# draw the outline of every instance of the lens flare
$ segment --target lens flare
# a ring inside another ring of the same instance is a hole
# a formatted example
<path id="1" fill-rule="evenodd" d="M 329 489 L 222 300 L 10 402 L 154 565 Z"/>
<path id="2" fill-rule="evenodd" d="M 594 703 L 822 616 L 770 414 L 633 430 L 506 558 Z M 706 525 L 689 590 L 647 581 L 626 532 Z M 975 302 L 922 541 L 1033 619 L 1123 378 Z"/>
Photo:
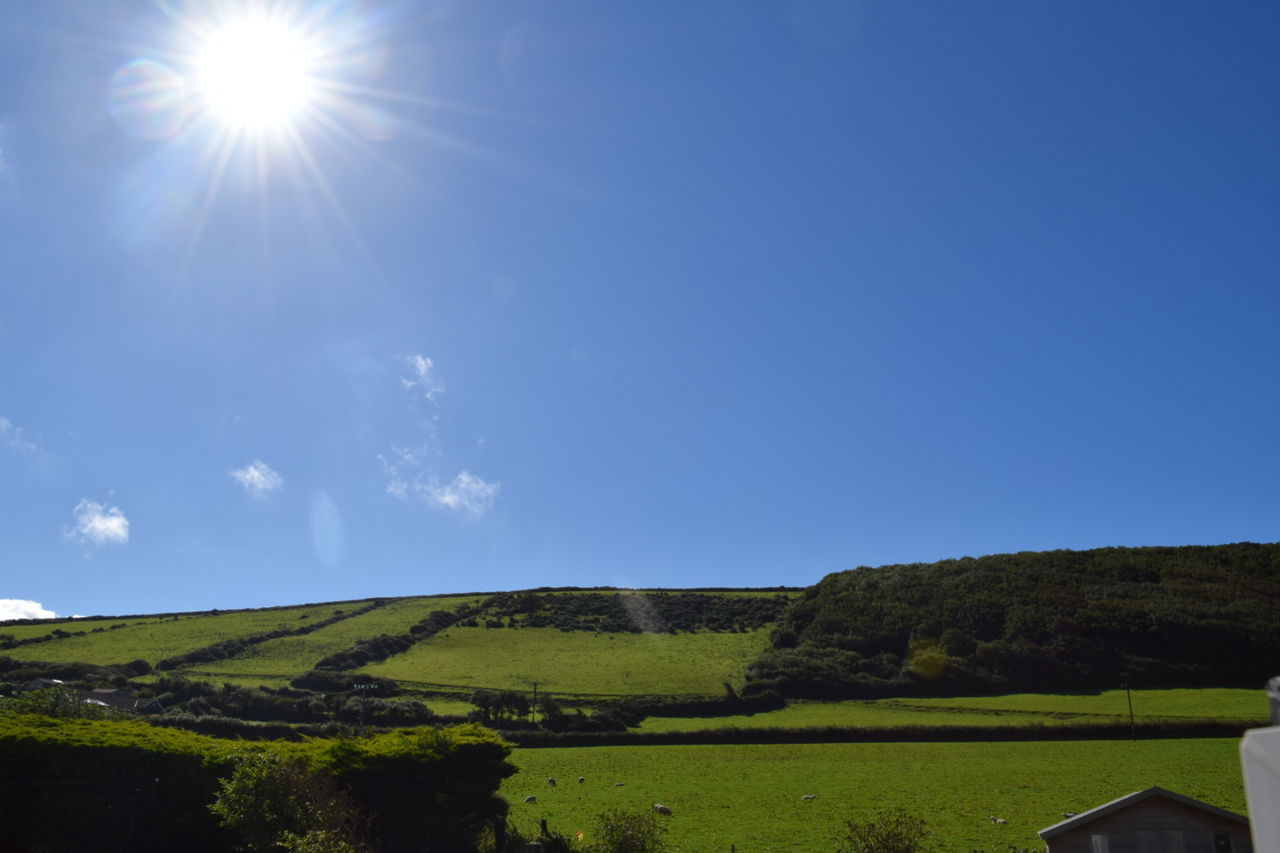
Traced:
<path id="1" fill-rule="evenodd" d="M 345 539 L 341 515 L 335 503 L 326 492 L 320 491 L 311 496 L 310 530 L 313 548 L 319 561 L 330 569 L 336 569 L 341 561 L 345 543 Z"/>
<path id="2" fill-rule="evenodd" d="M 191 116 L 191 104 L 187 87 L 182 78 L 163 64 L 148 59 L 140 59 L 123 66 L 113 76 L 109 93 L 109 111 L 120 127 L 134 137 L 158 140 L 171 138 L 179 132 Z"/>

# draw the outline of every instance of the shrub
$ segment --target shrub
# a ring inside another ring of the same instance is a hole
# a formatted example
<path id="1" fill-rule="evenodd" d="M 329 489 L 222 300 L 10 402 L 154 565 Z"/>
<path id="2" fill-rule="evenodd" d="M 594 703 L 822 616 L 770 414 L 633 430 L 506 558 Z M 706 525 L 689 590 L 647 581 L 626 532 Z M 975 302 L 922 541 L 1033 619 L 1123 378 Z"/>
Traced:
<path id="1" fill-rule="evenodd" d="M 837 840 L 839 853 L 917 853 L 923 840 L 928 834 L 925 821 L 899 808 L 880 812 L 873 818 L 865 821 L 845 820 L 845 832 Z"/>
<path id="2" fill-rule="evenodd" d="M 594 839 L 586 848 L 589 853 L 661 853 L 667 849 L 663 834 L 667 828 L 659 823 L 656 813 L 651 811 L 637 814 L 611 809 L 597 816 L 594 827 Z"/>
<path id="3" fill-rule="evenodd" d="M 220 791 L 210 810 L 219 817 L 221 824 L 237 832 L 247 851 L 271 851 L 281 848 L 298 851 L 354 852 L 367 849 L 361 838 L 361 817 L 347 795 L 327 776 L 311 770 L 302 759 L 288 759 L 276 754 L 261 752 L 240 756 L 232 775 L 220 781 Z"/>
<path id="4" fill-rule="evenodd" d="M 76 689 L 65 687 L 52 687 L 22 693 L 11 699 L 5 700 L 4 708 L 14 713 L 27 714 L 39 714 L 50 717 L 61 718 L 106 719 L 132 719 L 135 715 L 129 712 L 85 701 Z"/>

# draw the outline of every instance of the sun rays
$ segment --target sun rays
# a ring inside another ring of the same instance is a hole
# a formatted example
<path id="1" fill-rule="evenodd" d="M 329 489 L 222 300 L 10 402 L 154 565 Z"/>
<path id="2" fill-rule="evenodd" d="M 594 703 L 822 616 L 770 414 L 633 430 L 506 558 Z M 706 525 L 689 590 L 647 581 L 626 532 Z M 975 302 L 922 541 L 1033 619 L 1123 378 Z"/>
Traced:
<path id="1" fill-rule="evenodd" d="M 335 1 L 305 5 L 287 0 L 230 0 L 164 3 L 164 18 L 151 45 L 130 47 L 134 55 L 112 78 L 108 108 L 118 127 L 131 137 L 160 145 L 132 178 L 132 205 L 139 222 L 164 218 L 167 232 L 177 229 L 184 274 L 226 204 L 243 205 L 246 186 L 256 198 L 256 210 L 232 211 L 233 228 L 254 228 L 264 252 L 273 252 L 268 220 L 283 198 L 312 221 L 320 219 L 354 245 L 368 267 L 372 258 L 336 188 L 336 160 L 400 172 L 384 144 L 405 132 L 420 133 L 412 112 L 440 105 L 385 84 L 387 22 L 370 13 L 368 5 Z M 164 214 L 139 209 L 149 197 L 167 199 Z"/>

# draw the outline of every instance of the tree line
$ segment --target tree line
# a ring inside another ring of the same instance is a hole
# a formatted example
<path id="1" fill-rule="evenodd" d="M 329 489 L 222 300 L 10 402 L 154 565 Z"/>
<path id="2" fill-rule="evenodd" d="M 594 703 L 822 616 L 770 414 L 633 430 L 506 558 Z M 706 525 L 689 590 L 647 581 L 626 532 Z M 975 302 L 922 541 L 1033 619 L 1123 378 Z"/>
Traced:
<path id="1" fill-rule="evenodd" d="M 1053 689 L 1113 688 L 1123 682 L 1144 686 L 1253 686 L 1265 681 L 1280 653 L 1280 624 L 1275 617 L 1280 600 L 1280 545 L 1243 543 L 1229 545 L 1032 552 L 850 570 L 830 575 L 808 590 L 784 615 L 773 632 L 770 647 L 749 667 L 746 694 L 772 689 L 791 697 L 836 698 Z"/>

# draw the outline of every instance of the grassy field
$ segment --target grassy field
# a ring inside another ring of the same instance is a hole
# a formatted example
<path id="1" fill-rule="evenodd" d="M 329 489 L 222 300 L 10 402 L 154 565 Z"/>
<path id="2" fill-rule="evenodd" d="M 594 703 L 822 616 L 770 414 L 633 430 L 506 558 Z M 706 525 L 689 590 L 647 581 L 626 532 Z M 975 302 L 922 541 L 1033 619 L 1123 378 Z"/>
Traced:
<path id="1" fill-rule="evenodd" d="M 644 634 L 590 634 L 583 632 L 564 632 L 553 628 L 495 629 L 454 627 L 398 656 L 364 668 L 363 672 L 404 681 L 461 687 L 529 690 L 530 679 L 536 679 L 545 691 L 558 695 L 723 694 L 723 682 L 740 684 L 745 667 L 768 642 L 768 631 L 763 629 L 748 633 Z"/>
<path id="2" fill-rule="evenodd" d="M 275 680 L 291 678 L 313 667 L 323 658 L 351 647 L 357 640 L 387 634 L 406 634 L 410 626 L 426 617 L 433 610 L 452 611 L 466 604 L 478 603 L 483 597 L 440 597 L 436 596 L 394 600 L 384 606 L 304 635 L 274 639 L 256 645 L 240 656 L 213 663 L 201 664 L 183 672 L 194 678 L 203 678 L 234 683 L 259 683 L 257 679 L 266 676 Z"/>
<path id="3" fill-rule="evenodd" d="M 860 700 L 837 702 L 799 701 L 777 711 L 719 718 L 648 718 L 636 730 L 644 732 L 686 731 L 713 728 L 792 728 L 838 726 L 866 727 L 924 725 L 990 726 L 995 727 L 1032 724 L 1051 725 L 1128 721 L 1128 708 L 1124 690 L 1087 693 L 1055 694 L 1016 694 L 1001 696 Z M 1257 689 L 1157 689 L 1132 691 L 1134 715 L 1137 720 L 1174 720 L 1190 718 L 1208 718 L 1247 725 L 1265 725 L 1270 711 L 1264 692 Z"/>
<path id="4" fill-rule="evenodd" d="M 135 622 L 124 628 L 60 639 L 6 650 L 4 654 L 17 659 L 62 662 L 85 662 L 99 664 L 122 663 L 143 658 L 153 666 L 163 658 L 197 649 L 220 641 L 273 630 L 280 627 L 297 628 L 308 620 L 320 620 L 332 615 L 335 609 L 354 610 L 360 603 L 326 604 L 290 608 L 165 617 L 163 621 Z M 83 623 L 76 621 L 78 631 Z"/>
<path id="5" fill-rule="evenodd" d="M 843 819 L 871 817 L 877 809 L 899 806 L 926 819 L 933 834 L 931 851 L 1006 851 L 1008 845 L 1044 849 L 1035 832 L 1060 820 L 1063 811 L 1078 812 L 1155 784 L 1239 813 L 1246 813 L 1237 739 L 1204 740 L 1031 742 L 609 747 L 514 750 L 512 760 L 522 771 L 504 783 L 502 792 L 512 804 L 512 816 L 523 831 L 536 835 L 537 819 L 546 818 L 552 829 L 567 834 L 589 832 L 594 815 L 611 808 L 642 812 L 658 801 L 672 807 L 667 840 L 675 851 L 728 851 L 733 844 L 739 853 L 836 850 L 834 839 Z M 990 815 L 1006 818 L 1008 825 L 992 825 Z M 522 802 L 530 793 L 539 797 L 536 805 Z M 545 783 L 548 776 L 559 779 L 556 788 Z M 800 799 L 811 792 L 819 796 L 811 802 Z"/>
<path id="6" fill-rule="evenodd" d="M 0 634 L 9 634 L 20 640 L 46 636 L 56 629 L 67 632 L 92 631 L 97 628 L 109 629 L 113 625 L 147 623 L 159 621 L 159 617 L 142 617 L 129 619 L 111 618 L 94 618 L 63 620 L 55 623 L 27 624 L 13 624 L 0 621 Z"/>

